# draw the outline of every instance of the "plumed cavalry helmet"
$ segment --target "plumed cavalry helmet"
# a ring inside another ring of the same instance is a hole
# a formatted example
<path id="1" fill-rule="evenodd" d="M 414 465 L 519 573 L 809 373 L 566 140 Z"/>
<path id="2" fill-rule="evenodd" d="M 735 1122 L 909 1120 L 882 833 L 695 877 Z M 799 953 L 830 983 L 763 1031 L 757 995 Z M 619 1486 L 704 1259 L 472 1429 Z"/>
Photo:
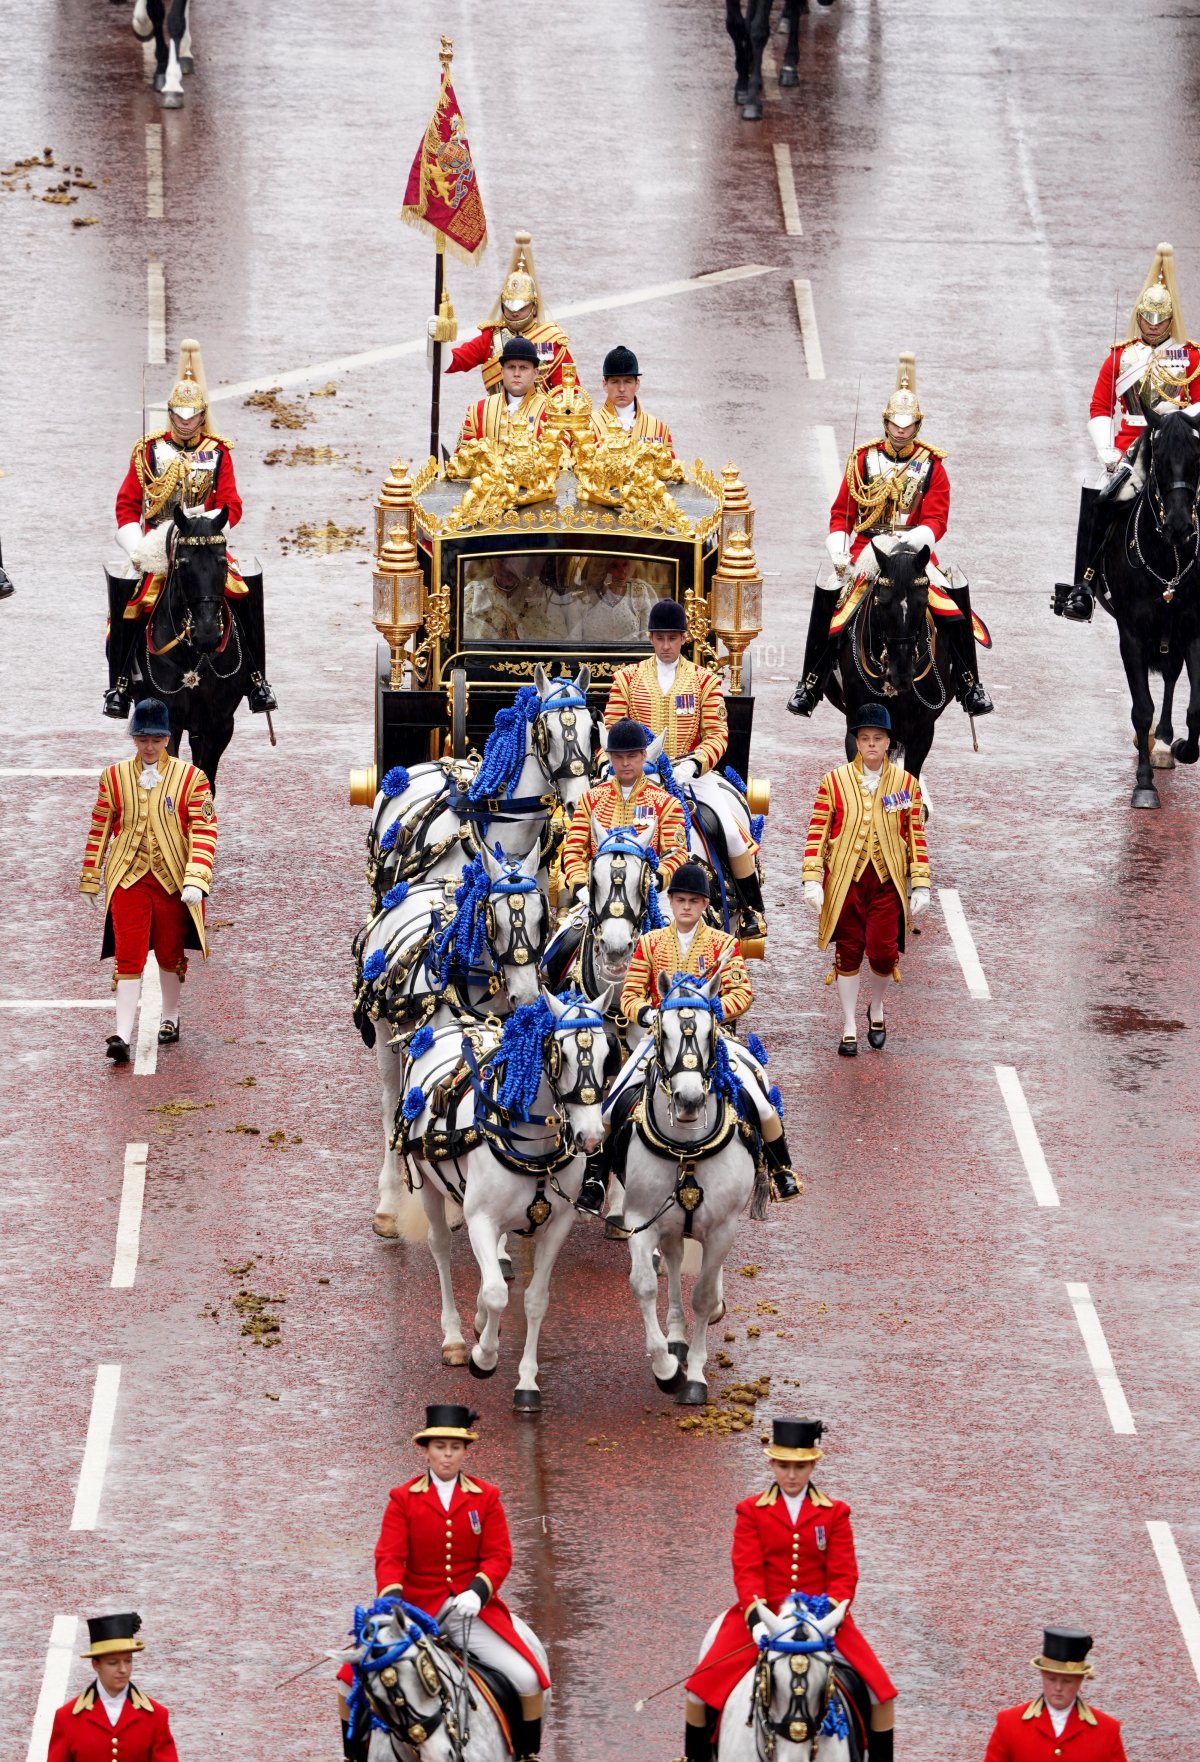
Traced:
<path id="1" fill-rule="evenodd" d="M 177 379 L 168 399 L 168 410 L 171 415 L 186 421 L 198 414 L 202 415 L 207 412 L 208 398 L 200 347 L 197 341 L 190 339 L 181 342 Z"/>
<path id="2" fill-rule="evenodd" d="M 534 260 L 530 233 L 519 229 L 514 236 L 514 248 L 507 275 L 493 307 L 485 322 L 489 326 L 501 325 L 513 330 L 511 314 L 527 306 L 532 306 L 532 312 L 521 320 L 521 328 L 546 321 L 547 316 L 542 298 Z"/>
<path id="3" fill-rule="evenodd" d="M 1135 340 L 1140 334 L 1140 323 L 1156 326 L 1171 320 L 1171 336 L 1180 341 L 1185 339 L 1174 267 L 1174 254 L 1172 245 L 1164 242 L 1158 246 L 1153 263 L 1134 308 L 1129 327 L 1129 340 Z"/>
<path id="4" fill-rule="evenodd" d="M 919 428 L 923 416 L 916 390 L 916 361 L 914 353 L 908 351 L 900 353 L 895 388 L 882 413 L 885 423 L 890 421 L 902 426 L 914 424 Z"/>

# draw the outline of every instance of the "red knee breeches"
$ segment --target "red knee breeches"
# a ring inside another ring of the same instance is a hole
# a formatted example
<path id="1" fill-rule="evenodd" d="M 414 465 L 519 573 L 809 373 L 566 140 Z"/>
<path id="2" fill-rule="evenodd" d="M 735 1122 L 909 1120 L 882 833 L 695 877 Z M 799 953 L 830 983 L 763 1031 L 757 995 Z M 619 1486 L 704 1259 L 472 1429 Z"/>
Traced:
<path id="1" fill-rule="evenodd" d="M 860 878 L 852 883 L 841 910 L 834 934 L 836 971 L 851 976 L 859 971 L 865 954 L 871 968 L 878 974 L 891 974 L 898 962 L 902 901 L 891 879 L 880 879 L 873 865 L 869 865 Z"/>
<path id="2" fill-rule="evenodd" d="M 183 978 L 187 966 L 184 944 L 188 915 L 178 893 L 170 893 L 152 874 L 146 874 L 129 888 L 116 887 L 110 903 L 115 949 L 115 975 L 118 980 L 136 978 L 142 975 L 148 953 L 152 949 L 161 970 L 177 972 Z"/>

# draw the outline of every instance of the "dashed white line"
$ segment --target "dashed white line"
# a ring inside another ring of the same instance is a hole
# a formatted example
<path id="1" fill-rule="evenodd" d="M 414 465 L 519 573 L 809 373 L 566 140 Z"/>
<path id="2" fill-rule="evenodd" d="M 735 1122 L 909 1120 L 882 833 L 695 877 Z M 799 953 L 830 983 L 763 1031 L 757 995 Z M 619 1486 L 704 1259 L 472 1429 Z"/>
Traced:
<path id="1" fill-rule="evenodd" d="M 157 961 L 149 955 L 144 971 L 140 1001 L 137 1045 L 134 1066 L 134 1075 L 154 1075 L 157 1067 L 158 1045 L 157 1037 L 161 1023 L 162 998 Z"/>
<path id="2" fill-rule="evenodd" d="M 1117 1373 L 1098 1314 L 1091 1299 L 1088 1284 L 1067 1282 L 1067 1289 L 1085 1345 L 1089 1359 L 1096 1376 L 1114 1432 L 1119 1435 L 1136 1435 L 1136 1426 Z"/>
<path id="3" fill-rule="evenodd" d="M 25 1762 L 46 1762 L 54 1715 L 58 1707 L 65 1702 L 77 1639 L 78 1622 L 76 1616 L 59 1614 L 54 1618 Z"/>
<path id="4" fill-rule="evenodd" d="M 135 1284 L 140 1242 L 140 1230 L 144 1198 L 148 1143 L 129 1143 L 125 1150 L 123 1181 L 117 1228 L 113 1270 L 110 1283 L 111 1288 L 130 1288 Z"/>
<path id="5" fill-rule="evenodd" d="M 1163 1577 L 1171 1604 L 1183 1636 L 1196 1676 L 1200 1681 L 1200 1614 L 1170 1524 L 1162 1521 L 1147 1520 L 1147 1528 Z"/>
<path id="6" fill-rule="evenodd" d="M 777 141 L 773 146 L 785 231 L 788 236 L 801 237 L 803 233 L 798 206 L 790 145 Z"/>
<path id="7" fill-rule="evenodd" d="M 958 890 L 942 888 L 938 892 L 948 931 L 971 997 L 980 1000 L 990 1000 L 991 993 L 978 956 L 977 949 L 965 916 Z"/>
<path id="8" fill-rule="evenodd" d="M 778 76 L 778 66 L 772 44 L 768 43 L 764 45 L 762 60 L 762 95 L 765 102 L 781 102 L 781 93 Z"/>
<path id="9" fill-rule="evenodd" d="M 145 127 L 145 143 L 147 178 L 146 215 L 148 219 L 162 219 L 164 215 L 163 162 L 162 127 L 161 123 L 147 123 Z"/>
<path id="10" fill-rule="evenodd" d="M 97 1368 L 93 1398 L 83 1458 L 70 1527 L 72 1531 L 91 1530 L 96 1527 L 105 1476 L 121 1376 L 121 1365 L 103 1364 Z"/>
<path id="11" fill-rule="evenodd" d="M 151 365 L 165 364 L 166 359 L 166 294 L 164 265 L 157 260 L 151 258 L 147 263 L 147 363 Z"/>
<path id="12" fill-rule="evenodd" d="M 995 1065 L 995 1074 L 1008 1111 L 1022 1159 L 1038 1204 L 1045 1207 L 1059 1207 L 1060 1200 L 1041 1147 L 1033 1120 L 1016 1069 L 1009 1066 Z"/>
<path id="13" fill-rule="evenodd" d="M 837 495 L 843 478 L 844 466 L 838 451 L 834 428 L 826 425 L 816 425 L 815 432 L 822 473 L 825 483 L 827 492 L 831 499 Z"/>
<path id="14" fill-rule="evenodd" d="M 811 281 L 807 279 L 793 279 L 793 286 L 800 325 L 809 379 L 820 380 L 826 378 L 816 318 Z"/>

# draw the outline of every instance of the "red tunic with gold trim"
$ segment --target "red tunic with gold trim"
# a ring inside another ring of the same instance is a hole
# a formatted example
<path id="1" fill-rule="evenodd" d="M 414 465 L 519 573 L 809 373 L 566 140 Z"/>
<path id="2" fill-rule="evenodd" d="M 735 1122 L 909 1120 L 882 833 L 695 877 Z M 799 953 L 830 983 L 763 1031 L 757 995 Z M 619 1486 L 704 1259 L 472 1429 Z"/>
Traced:
<path id="1" fill-rule="evenodd" d="M 758 1653 L 748 1632 L 753 1604 L 764 1602 L 777 1614 L 786 1596 L 797 1591 L 812 1597 L 823 1593 L 835 1602 L 854 1598 L 859 1576 L 848 1507 L 808 1485 L 795 1525 L 777 1484 L 738 1503 L 732 1550 L 733 1575 L 738 1602 L 728 1610 L 705 1656 L 715 1661 L 708 1667 L 702 1659 L 687 1683 L 687 1690 L 710 1706 L 721 1710 L 733 1689 L 753 1663 Z M 897 1691 L 848 1611 L 836 1634 L 836 1648 L 880 1702 L 894 1698 Z"/>
<path id="2" fill-rule="evenodd" d="M 754 999 L 746 965 L 738 949 L 738 939 L 701 921 L 697 924 L 686 952 L 682 950 L 674 923 L 642 935 L 636 944 L 621 994 L 621 1009 L 627 1020 L 636 1022 L 639 1010 L 649 1003 L 657 1008 L 663 1000 L 659 980 L 683 971 L 703 979 L 710 978 L 728 948 L 735 950 L 724 967 L 719 995 L 725 1022 L 738 1017 L 748 1009 Z"/>
<path id="3" fill-rule="evenodd" d="M 652 655 L 638 663 L 616 670 L 605 710 L 605 725 L 611 728 L 619 719 L 630 718 L 644 725 L 656 736 L 664 733 L 666 753 L 671 760 L 690 755 L 699 761 L 701 775 L 713 768 L 724 755 L 729 738 L 723 686 L 720 676 L 680 655 L 671 687 L 665 694 L 659 685 L 657 656 Z"/>
<path id="4" fill-rule="evenodd" d="M 228 441 L 204 432 L 185 449 L 168 429 L 143 437 L 134 447 L 128 471 L 118 491 L 115 510 L 118 527 L 137 522 L 146 530 L 170 516 L 176 506 L 201 506 L 208 511 L 228 509 L 228 530 L 236 526 L 242 518 L 243 502 L 237 487 Z M 149 611 L 158 599 L 163 576 L 147 573 L 126 608 L 125 617 L 134 620 Z M 231 567 L 226 584 L 226 597 L 237 597 L 245 592 L 240 576 Z"/>
<path id="5" fill-rule="evenodd" d="M 1118 1721 L 1077 1699 L 1061 1734 L 1057 1735 L 1043 1700 L 1040 1696 L 1033 1702 L 1000 1711 L 983 1762 L 1053 1762 L 1054 1758 L 1064 1757 L 1069 1762 L 1127 1762 Z"/>
<path id="6" fill-rule="evenodd" d="M 504 342 L 515 334 L 500 324 L 483 326 L 474 338 L 453 350 L 447 372 L 452 373 L 481 368 L 485 389 L 490 393 L 501 385 L 500 355 Z M 561 386 L 564 366 L 574 366 L 566 334 L 555 323 L 543 322 L 532 326 L 520 334 L 537 348 L 539 359 L 539 382 L 544 388 Z"/>
<path id="7" fill-rule="evenodd" d="M 512 1565 L 512 1549 L 507 1522 L 498 1488 L 460 1473 L 447 1510 L 428 1472 L 391 1491 L 375 1552 L 377 1595 L 398 1595 L 435 1618 L 447 1600 L 473 1587 L 484 1600 L 479 1619 L 533 1666 L 543 1688 L 550 1684 L 539 1661 L 519 1634 L 498 1592 Z"/>
<path id="8" fill-rule="evenodd" d="M 658 873 L 664 886 L 687 856 L 686 824 L 679 801 L 643 775 L 637 779 L 627 799 L 612 779 L 588 789 L 575 805 L 572 820 L 562 847 L 561 866 L 565 883 L 570 889 L 587 882 L 590 862 L 595 850 L 592 828 L 592 815 L 605 831 L 627 826 L 637 833 L 653 824 L 655 834 L 650 846 L 660 857 Z"/>
<path id="9" fill-rule="evenodd" d="M 166 1707 L 155 1703 L 131 1683 L 115 1726 L 110 1722 L 94 1682 L 73 1701 L 65 1704 L 55 1712 L 46 1762 L 178 1762 Z"/>
<path id="10" fill-rule="evenodd" d="M 634 417 L 629 429 L 624 426 L 616 409 L 607 397 L 602 405 L 594 408 L 591 420 L 593 431 L 599 441 L 610 435 L 629 435 L 638 440 L 663 441 L 674 455 L 672 436 L 667 425 L 643 406 L 639 398 L 634 400 Z"/>
<path id="11" fill-rule="evenodd" d="M 1195 387 L 1200 371 L 1200 350 L 1194 342 L 1170 339 L 1154 348 L 1139 338 L 1119 344 L 1110 350 L 1100 368 L 1090 405 L 1089 418 L 1120 416 L 1120 425 L 1112 443 L 1123 454 L 1147 425 L 1139 396 L 1144 390 L 1149 400 L 1187 407 L 1196 402 Z"/>
<path id="12" fill-rule="evenodd" d="M 465 414 L 458 442 L 459 447 L 470 441 L 485 438 L 503 445 L 513 424 L 524 423 L 532 430 L 535 439 L 540 437 L 549 414 L 549 405 L 544 393 L 535 387 L 525 394 L 519 402 L 509 405 L 506 392 L 496 392 L 470 406 Z"/>
<path id="13" fill-rule="evenodd" d="M 950 503 L 950 484 L 941 453 L 918 440 L 907 458 L 898 458 L 884 440 L 875 440 L 858 449 L 849 461 L 830 511 L 829 532 L 844 532 L 850 539 L 850 556 L 855 561 L 871 538 L 921 525 L 929 527 L 936 543 L 946 534 Z M 879 485 L 880 509 L 867 528 L 859 532 L 854 529 L 868 511 L 854 497 L 855 482 L 868 487 Z"/>

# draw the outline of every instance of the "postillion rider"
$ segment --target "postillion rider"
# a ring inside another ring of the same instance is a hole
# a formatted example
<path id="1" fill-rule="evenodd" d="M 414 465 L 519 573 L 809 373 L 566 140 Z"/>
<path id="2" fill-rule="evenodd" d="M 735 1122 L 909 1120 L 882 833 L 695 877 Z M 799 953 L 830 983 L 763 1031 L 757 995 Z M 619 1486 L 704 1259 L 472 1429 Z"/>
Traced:
<path id="1" fill-rule="evenodd" d="M 834 1603 L 855 1598 L 858 1572 L 849 1506 L 812 1486 L 811 1477 L 824 1452 L 817 1446 L 825 1428 L 820 1420 L 776 1419 L 765 1451 L 774 1479 L 764 1492 L 749 1495 L 737 1505 L 732 1550 L 732 1569 L 737 1600 L 708 1631 L 696 1670 L 687 1681 L 685 1762 L 714 1762 L 716 1725 L 729 1694 L 755 1662 L 759 1638 L 768 1634 L 758 1615 L 762 1604 L 778 1615 L 785 1599 L 796 1591 L 810 1597 L 825 1595 Z M 896 1689 L 848 1611 L 836 1633 L 837 1651 L 861 1678 L 871 1699 L 870 1762 L 892 1762 Z"/>
<path id="2" fill-rule="evenodd" d="M 930 545 L 929 604 L 950 649 L 954 689 L 965 712 L 974 717 L 988 714 L 994 707 L 977 674 L 976 642 L 990 643 L 985 629 L 971 614 L 969 587 L 952 585 L 936 566 L 933 549 L 945 534 L 949 514 L 950 486 L 942 452 L 918 437 L 924 416 L 917 396 L 915 355 L 900 355 L 896 387 L 882 413 L 884 434 L 852 452 L 831 510 L 827 546 L 836 576 L 833 588 L 815 587 L 802 676 L 787 707 L 795 714 L 810 717 L 821 700 L 835 660 L 841 630 L 880 568 L 872 540 L 879 540 L 883 549 L 900 537 L 915 546 Z"/>
<path id="3" fill-rule="evenodd" d="M 570 892 L 582 898 L 588 887 L 591 860 L 597 851 L 593 822 L 604 832 L 623 827 L 639 833 L 648 828 L 653 831 L 650 847 L 659 857 L 658 881 L 661 888 L 687 857 L 686 826 L 679 800 L 645 775 L 644 760 L 651 738 L 640 721 L 623 717 L 609 728 L 607 751 L 614 775 L 588 789 L 576 804 L 562 848 L 561 862 L 564 884 Z"/>
<path id="4" fill-rule="evenodd" d="M 672 598 L 663 598 L 651 608 L 647 629 L 653 653 L 641 662 L 616 670 L 604 717 L 610 728 L 623 717 L 642 723 L 655 736 L 663 734 L 665 750 L 677 777 L 684 781 L 706 774 L 721 762 L 729 739 L 723 684 L 719 674 L 697 665 L 681 653 L 688 632 L 685 608 Z M 750 939 L 766 935 L 764 904 L 756 864 L 757 844 L 744 832 L 721 791 L 710 805 L 720 822 L 732 875 L 739 897 L 741 934 Z"/>
<path id="5" fill-rule="evenodd" d="M 187 339 L 181 346 L 178 376 L 168 401 L 169 428 L 146 434 L 137 443 L 116 500 L 117 540 L 139 573 L 134 583 L 109 577 L 110 622 L 108 640 L 109 688 L 104 697 L 104 713 L 117 719 L 127 716 L 132 702 L 131 670 L 141 622 L 148 618 L 163 589 L 166 571 L 166 545 L 175 509 L 227 509 L 229 529 L 240 523 L 243 505 L 236 483 L 229 442 L 207 428 L 208 398 L 198 343 Z M 261 575 L 240 576 L 231 565 L 224 592 L 250 661 L 249 707 L 255 714 L 277 709 L 276 698 L 265 676 L 265 628 Z"/>
<path id="6" fill-rule="evenodd" d="M 1092 617 L 1094 566 L 1110 525 L 1124 499 L 1134 492 L 1123 464 L 1132 446 L 1147 429 L 1142 399 L 1159 409 L 1188 407 L 1197 401 L 1196 387 L 1200 374 L 1200 348 L 1186 337 L 1175 276 L 1173 247 L 1166 242 L 1160 245 L 1131 315 L 1126 338 L 1109 349 L 1096 380 L 1087 425 L 1102 471 L 1100 484 L 1082 487 L 1073 583 L 1056 592 L 1056 604 L 1068 620 L 1086 622 Z"/>
<path id="7" fill-rule="evenodd" d="M 1044 1629 L 1042 1653 L 1031 1662 L 1041 1678 L 1041 1692 L 1034 1700 L 1000 1711 L 983 1762 L 1050 1762 L 1063 1755 L 1071 1762 L 1127 1762 L 1119 1722 L 1087 1704 L 1080 1690 L 1094 1672 L 1088 1658 L 1093 1638 L 1081 1629 L 1055 1625 Z"/>

